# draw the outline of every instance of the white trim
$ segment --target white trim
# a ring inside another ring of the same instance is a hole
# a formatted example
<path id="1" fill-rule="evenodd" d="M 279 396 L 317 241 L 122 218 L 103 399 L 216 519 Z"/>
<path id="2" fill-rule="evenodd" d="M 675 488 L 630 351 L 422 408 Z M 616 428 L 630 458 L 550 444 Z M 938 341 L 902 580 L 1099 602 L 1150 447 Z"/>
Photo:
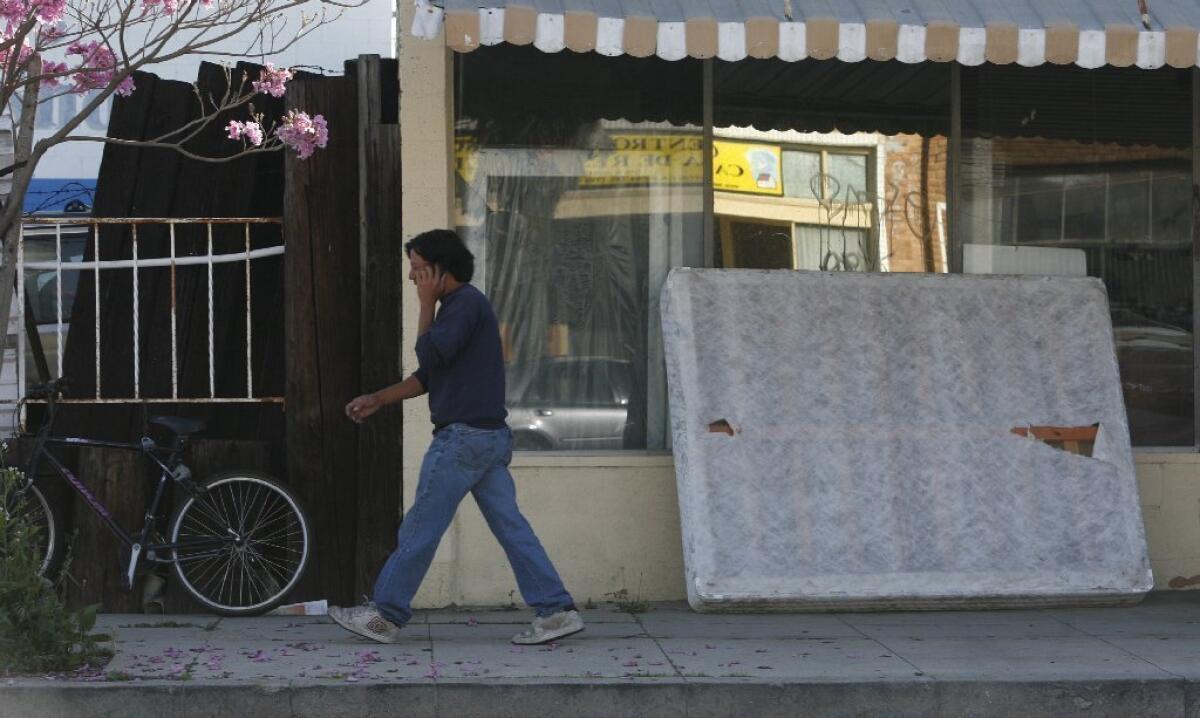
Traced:
<path id="1" fill-rule="evenodd" d="M 1166 53 L 1165 32 L 1157 31 L 1143 31 L 1138 34 L 1136 65 L 1144 69 L 1156 69 L 1162 67 L 1166 60 Z"/>
<path id="2" fill-rule="evenodd" d="M 727 61 L 738 61 L 747 57 L 745 26 L 740 22 L 720 22 L 718 26 L 718 49 L 717 56 L 721 59 Z"/>
<path id="3" fill-rule="evenodd" d="M 565 15 L 556 13 L 538 13 L 533 46 L 546 53 L 556 53 L 565 49 Z M 896 59 L 908 65 L 928 61 L 925 50 L 927 30 L 925 25 L 902 24 L 898 30 Z M 744 22 L 718 22 L 717 58 L 735 63 L 748 56 Z M 1166 32 L 1141 30 L 1138 34 L 1135 66 L 1145 69 L 1158 69 L 1166 65 Z M 1107 38 L 1104 30 L 1082 30 L 1079 34 L 1076 65 L 1087 70 L 1107 66 L 1106 48 Z M 787 63 L 808 58 L 805 22 L 780 22 L 779 27 L 779 48 L 776 56 Z M 978 27 L 960 27 L 956 62 L 964 66 L 978 66 L 986 61 L 987 29 Z M 859 63 L 867 57 L 865 23 L 839 23 L 837 60 Z M 657 27 L 657 56 L 672 61 L 686 58 L 686 25 L 682 22 L 658 22 Z M 410 34 L 423 39 L 436 39 L 442 32 L 445 11 L 428 0 L 414 0 L 415 9 Z M 1017 65 L 1035 67 L 1046 63 L 1046 30 L 1042 28 L 1019 28 Z M 624 18 L 599 17 L 595 52 L 608 56 L 624 55 Z M 480 45 L 495 45 L 504 42 L 504 7 L 479 7 Z M 1200 66 L 1200 41 L 1198 37 L 1196 66 Z"/>
<path id="4" fill-rule="evenodd" d="M 732 126 L 723 128 L 713 128 L 714 139 L 801 145 L 806 145 L 823 148 L 842 148 L 875 149 L 880 148 L 884 136 L 870 132 L 863 132 L 848 134 L 835 131 L 828 133 L 791 130 L 760 130 L 751 126 L 742 127 Z"/>
<path id="5" fill-rule="evenodd" d="M 1045 29 L 1029 29 L 1023 28 L 1019 30 L 1017 63 L 1022 66 L 1029 67 L 1039 66 L 1045 64 Z"/>
<path id="6" fill-rule="evenodd" d="M 657 56 L 665 60 L 672 61 L 683 59 L 687 55 L 686 48 L 686 25 L 682 22 L 659 22 L 657 28 Z"/>
<path id="7" fill-rule="evenodd" d="M 560 14 L 539 13 L 537 16 L 534 46 L 545 53 L 556 53 L 565 49 L 564 28 L 564 16 Z"/>
<path id="8" fill-rule="evenodd" d="M 620 18 L 598 17 L 597 31 L 596 52 L 606 56 L 618 56 L 624 54 L 623 45 L 624 19 Z"/>
<path id="9" fill-rule="evenodd" d="M 480 44 L 490 46 L 500 44 L 504 39 L 504 22 L 505 12 L 503 8 L 480 8 Z"/>
<path id="10" fill-rule="evenodd" d="M 779 50 L 778 55 L 781 60 L 788 62 L 798 61 L 807 57 L 806 38 L 806 27 L 804 22 L 784 22 L 779 24 Z"/>
<path id="11" fill-rule="evenodd" d="M 934 202 L 934 214 L 940 248 L 940 256 L 942 264 L 942 273 L 950 273 L 950 269 L 948 259 L 948 239 L 947 232 L 948 210 L 948 202 Z"/>
<path id="12" fill-rule="evenodd" d="M 926 27 L 922 25 L 901 25 L 898 32 L 897 51 L 896 59 L 907 64 L 915 64 L 926 60 L 925 48 L 926 36 Z"/>
<path id="13" fill-rule="evenodd" d="M 875 195 L 873 201 L 875 216 L 879 271 L 884 272 L 890 272 L 890 236 L 887 231 L 888 222 L 886 221 L 887 203 L 886 162 L 888 157 L 886 142 L 886 136 L 876 134 L 875 147 Z"/>
<path id="14" fill-rule="evenodd" d="M 957 60 L 959 64 L 966 66 L 979 66 L 985 61 L 986 43 L 986 29 L 961 27 L 959 33 L 959 46 Z"/>
<path id="15" fill-rule="evenodd" d="M 864 23 L 841 23 L 839 27 L 839 44 L 837 58 L 844 62 L 859 62 L 867 58 L 866 47 L 866 29 Z"/>
<path id="16" fill-rule="evenodd" d="M 431 40 L 437 38 L 441 31 L 443 20 L 443 9 L 431 4 L 426 0 L 416 0 L 416 8 L 412 23 L 412 34 L 418 37 Z"/>
<path id="17" fill-rule="evenodd" d="M 80 271 L 100 269 L 119 269 L 158 268 L 174 266 L 203 266 L 239 262 L 245 262 L 256 259 L 283 255 L 286 251 L 282 245 L 253 250 L 220 254 L 154 258 L 70 262 L 59 264 L 53 261 L 27 262 L 23 264 L 25 270 L 33 269 L 49 271 L 57 269 L 61 266 L 65 271 Z"/>
<path id="18" fill-rule="evenodd" d="M 1080 67 L 1087 69 L 1095 69 L 1106 65 L 1106 32 L 1102 30 L 1085 30 L 1080 32 L 1079 39 L 1078 57 L 1075 64 Z"/>

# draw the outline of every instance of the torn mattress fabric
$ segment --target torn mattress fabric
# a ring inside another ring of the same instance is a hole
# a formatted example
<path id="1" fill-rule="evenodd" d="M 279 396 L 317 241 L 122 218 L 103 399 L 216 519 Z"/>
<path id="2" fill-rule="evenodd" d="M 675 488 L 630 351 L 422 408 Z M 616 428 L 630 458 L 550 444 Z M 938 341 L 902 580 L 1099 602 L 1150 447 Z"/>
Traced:
<path id="1" fill-rule="evenodd" d="M 939 608 L 971 606 L 1019 606 L 1136 601 L 1153 586 L 1105 290 L 1096 279 L 676 269 L 663 287 L 663 328 L 689 601 L 698 610 Z"/>

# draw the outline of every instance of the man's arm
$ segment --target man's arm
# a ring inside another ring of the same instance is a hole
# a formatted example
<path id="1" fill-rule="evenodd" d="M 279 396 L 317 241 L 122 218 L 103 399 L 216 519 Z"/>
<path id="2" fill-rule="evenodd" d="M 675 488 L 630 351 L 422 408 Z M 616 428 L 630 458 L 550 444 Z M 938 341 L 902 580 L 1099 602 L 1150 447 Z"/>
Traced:
<path id="1" fill-rule="evenodd" d="M 348 418 L 357 422 L 363 421 L 384 406 L 420 396 L 426 393 L 426 388 L 415 373 L 401 382 L 373 393 L 360 396 L 349 402 L 344 409 Z"/>

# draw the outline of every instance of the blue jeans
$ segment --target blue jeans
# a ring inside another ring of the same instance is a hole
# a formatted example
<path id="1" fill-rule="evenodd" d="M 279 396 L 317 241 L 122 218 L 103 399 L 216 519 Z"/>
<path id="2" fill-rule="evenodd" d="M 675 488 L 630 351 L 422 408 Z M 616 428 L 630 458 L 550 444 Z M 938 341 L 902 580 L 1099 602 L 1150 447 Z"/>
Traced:
<path id="1" fill-rule="evenodd" d="M 573 605 L 573 601 L 532 529 L 518 509 L 513 479 L 508 469 L 512 454 L 512 435 L 510 429 L 488 430 L 475 428 L 462 424 L 451 424 L 438 431 L 423 461 L 414 504 L 404 517 L 398 535 L 398 545 L 385 564 L 374 586 L 374 603 L 381 614 L 396 625 L 403 626 L 411 617 L 411 602 L 431 563 L 437 547 L 464 496 L 471 491 L 491 530 L 503 548 L 513 569 L 523 600 L 541 616 L 549 615 Z"/>

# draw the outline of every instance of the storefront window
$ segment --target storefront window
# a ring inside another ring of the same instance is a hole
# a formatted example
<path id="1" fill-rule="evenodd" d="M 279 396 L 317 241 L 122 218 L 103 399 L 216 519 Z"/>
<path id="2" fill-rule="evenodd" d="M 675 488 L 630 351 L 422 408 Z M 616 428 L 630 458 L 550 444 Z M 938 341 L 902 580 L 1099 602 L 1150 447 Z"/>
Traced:
<path id="1" fill-rule="evenodd" d="M 658 303 L 660 288 L 671 266 L 703 264 L 703 151 L 701 126 L 702 76 L 699 63 L 572 55 L 549 56 L 533 49 L 501 46 L 457 58 L 456 199 L 458 229 L 477 257 L 476 285 L 491 298 L 500 322 L 506 362 L 509 421 L 519 450 L 668 449 L 666 385 Z M 503 63 L 490 56 L 503 53 Z"/>
<path id="2" fill-rule="evenodd" d="M 1194 444 L 1193 377 L 1190 74 L 1186 72 L 1103 69 L 985 67 L 963 71 L 962 231 L 964 270 L 1099 277 L 1107 285 L 1119 363 L 1133 443 L 1142 446 L 1189 446 Z M 1030 249 L 1018 254 L 993 252 L 997 244 Z"/>
<path id="3" fill-rule="evenodd" d="M 712 144 L 705 145 L 703 63 L 565 53 L 549 56 L 534 49 L 498 45 L 456 57 L 456 206 L 458 227 L 479 258 L 477 284 L 493 299 L 503 328 L 512 424 L 522 450 L 669 449 L 658 295 L 668 270 L 675 266 L 877 272 L 981 272 L 1101 277 L 1107 287 L 1132 438 L 1140 446 L 1194 446 L 1191 91 L 1189 72 L 1043 66 L 954 68 L 938 63 L 779 61 L 712 62 Z M 952 74 L 960 77 L 961 152 L 951 159 Z"/>

